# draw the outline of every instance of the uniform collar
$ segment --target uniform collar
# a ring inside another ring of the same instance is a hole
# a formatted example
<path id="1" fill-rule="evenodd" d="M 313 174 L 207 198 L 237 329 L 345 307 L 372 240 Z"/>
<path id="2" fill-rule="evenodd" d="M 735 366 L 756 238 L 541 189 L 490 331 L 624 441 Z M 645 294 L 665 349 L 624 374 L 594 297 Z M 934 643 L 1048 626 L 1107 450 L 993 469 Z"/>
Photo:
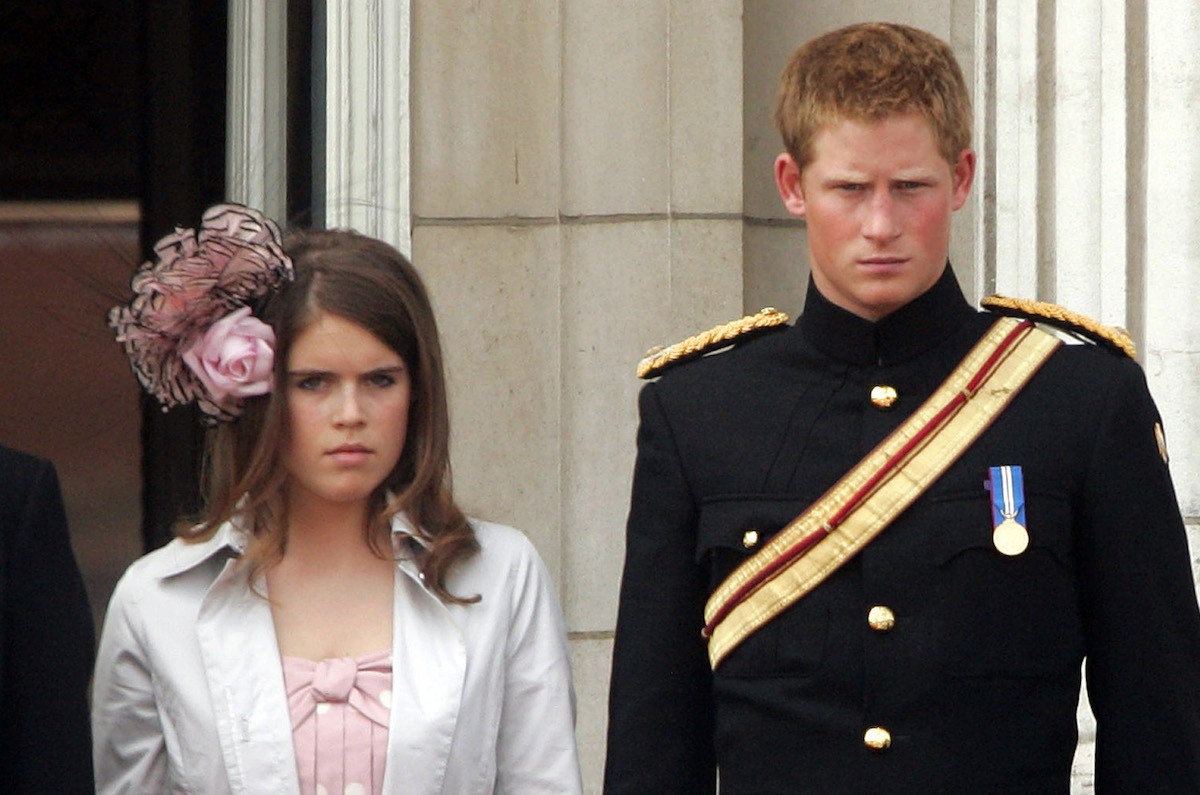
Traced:
<path id="1" fill-rule="evenodd" d="M 916 356 L 934 347 L 945 340 L 976 314 L 963 295 L 951 267 L 948 263 L 941 278 L 924 294 L 874 324 L 833 304 L 820 293 L 810 278 L 803 315 L 797 325 L 808 342 L 830 357 L 858 365 L 890 365 Z"/>

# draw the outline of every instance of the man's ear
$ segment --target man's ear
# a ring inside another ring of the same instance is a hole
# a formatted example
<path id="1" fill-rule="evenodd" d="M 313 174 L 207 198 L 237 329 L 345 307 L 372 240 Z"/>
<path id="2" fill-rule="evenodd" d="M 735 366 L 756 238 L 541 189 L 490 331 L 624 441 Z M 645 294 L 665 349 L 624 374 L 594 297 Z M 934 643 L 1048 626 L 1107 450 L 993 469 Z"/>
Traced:
<path id="1" fill-rule="evenodd" d="M 796 162 L 792 156 L 785 152 L 777 157 L 774 164 L 774 174 L 777 187 L 784 206 L 790 214 L 803 218 L 806 213 L 805 202 L 801 182 L 801 172 Z"/>
<path id="2" fill-rule="evenodd" d="M 974 151 L 968 148 L 961 151 L 953 168 L 954 187 L 952 199 L 952 210 L 959 210 L 965 203 L 972 185 L 976 164 L 976 156 Z"/>

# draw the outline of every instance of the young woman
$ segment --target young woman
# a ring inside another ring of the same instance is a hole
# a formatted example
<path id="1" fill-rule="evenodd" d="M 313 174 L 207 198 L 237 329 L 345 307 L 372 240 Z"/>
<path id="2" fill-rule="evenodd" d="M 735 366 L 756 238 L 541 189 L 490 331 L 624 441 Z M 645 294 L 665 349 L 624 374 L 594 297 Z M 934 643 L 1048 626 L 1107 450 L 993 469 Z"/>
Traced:
<path id="1" fill-rule="evenodd" d="M 452 499 L 448 481 L 448 419 L 437 330 L 426 293 L 414 269 L 396 250 L 379 241 L 341 230 L 297 234 L 282 248 L 274 225 L 252 210 L 228 205 L 210 209 L 198 236 L 182 229 L 158 245 L 159 262 L 146 264 L 134 279 L 135 299 L 109 316 L 141 382 L 166 405 L 195 401 L 211 420 L 204 518 L 169 545 L 133 563 L 117 586 L 105 619 L 94 680 L 93 717 L 98 792 L 513 793 L 579 792 L 580 782 L 573 732 L 573 698 L 561 615 L 545 569 L 526 537 L 509 528 L 465 518 Z"/>

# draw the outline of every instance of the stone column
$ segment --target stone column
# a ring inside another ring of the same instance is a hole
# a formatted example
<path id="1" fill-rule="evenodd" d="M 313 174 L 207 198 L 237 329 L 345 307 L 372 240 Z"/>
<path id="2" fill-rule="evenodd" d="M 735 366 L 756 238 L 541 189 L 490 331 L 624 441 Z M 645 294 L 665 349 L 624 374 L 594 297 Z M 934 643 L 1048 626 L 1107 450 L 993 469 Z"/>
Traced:
<path id="1" fill-rule="evenodd" d="M 286 5 L 282 2 L 257 2 L 253 0 L 229 0 L 228 58 L 226 192 L 227 198 L 262 210 L 267 216 L 281 221 L 285 219 L 286 159 L 285 121 L 286 25 Z"/>
<path id="2" fill-rule="evenodd" d="M 996 55 L 986 95 L 976 100 L 997 118 L 993 133 L 986 129 L 981 147 L 995 155 L 992 173 L 979 187 L 985 197 L 994 194 L 996 220 L 992 243 L 997 254 L 989 277 L 1000 292 L 1058 302 L 1131 332 L 1171 437 L 1172 468 L 1183 511 L 1190 524 L 1200 512 L 1200 444 L 1186 431 L 1200 408 L 1194 385 L 1200 375 L 1196 353 L 1200 343 L 1200 324 L 1191 308 L 1191 286 L 1200 275 L 1200 262 L 1194 255 L 1200 236 L 1200 157 L 1195 146 L 1195 106 L 1200 99 L 1200 56 L 1187 43 L 1200 32 L 1200 9 L 1186 0 L 1131 4 L 1116 0 L 1058 0 L 1054 3 L 1005 5 L 996 12 L 992 36 Z"/>
<path id="3" fill-rule="evenodd" d="M 1195 105 L 1200 96 L 1200 58 L 1191 44 L 1200 32 L 1200 10 L 1188 1 L 1127 3 L 1117 0 L 1057 0 L 1039 3 L 997 4 L 993 16 L 978 20 L 994 45 L 995 63 L 980 65 L 992 72 L 977 100 L 996 121 L 982 145 L 991 156 L 991 175 L 980 187 L 984 195 L 995 193 L 993 237 L 984 244 L 995 250 L 994 271 L 984 262 L 985 284 L 1005 293 L 1049 300 L 1131 331 L 1169 436 L 1172 474 L 1195 551 L 1198 540 L 1200 444 L 1189 430 L 1200 410 L 1196 387 L 1200 382 L 1200 324 L 1191 308 L 1192 285 L 1200 274 L 1195 252 L 1200 238 L 1200 156 L 1195 152 Z M 1095 725 L 1084 698 L 1080 712 L 1081 738 L 1074 792 L 1091 791 Z"/>
<path id="4" fill-rule="evenodd" d="M 314 48 L 314 58 L 324 59 L 324 124 L 314 131 L 314 139 L 324 143 L 323 186 L 323 215 L 325 227 L 348 227 L 387 241 L 406 254 L 411 252 L 409 79 L 410 75 L 410 0 L 353 0 L 324 3 L 324 53 Z"/>
<path id="5" fill-rule="evenodd" d="M 1130 292 L 1140 297 L 1144 335 L 1138 340 L 1151 389 L 1157 399 L 1167 433 L 1173 475 L 1181 507 L 1193 533 L 1193 553 L 1200 548 L 1200 439 L 1194 430 L 1200 415 L 1200 324 L 1195 305 L 1200 269 L 1200 155 L 1196 145 L 1197 121 L 1200 117 L 1200 55 L 1194 45 L 1200 35 L 1200 7 L 1188 0 L 1152 0 L 1146 4 L 1144 62 L 1137 65 L 1145 70 L 1144 147 L 1131 154 L 1145 163 L 1137 166 L 1144 180 L 1134 200 L 1144 207 L 1144 230 L 1135 230 L 1143 250 Z"/>
<path id="6" fill-rule="evenodd" d="M 994 61 L 978 64 L 986 78 L 977 82 L 978 142 L 987 162 L 976 192 L 980 201 L 995 201 L 985 244 L 995 255 L 980 264 L 984 276 L 980 289 L 1055 301 L 1113 324 L 1131 326 L 1127 305 L 1127 207 L 1131 190 L 1127 175 L 1126 7 L 1122 0 L 1058 0 L 1054 3 L 1023 3 L 999 6 L 991 16 L 981 15 L 978 24 L 994 55 Z"/>

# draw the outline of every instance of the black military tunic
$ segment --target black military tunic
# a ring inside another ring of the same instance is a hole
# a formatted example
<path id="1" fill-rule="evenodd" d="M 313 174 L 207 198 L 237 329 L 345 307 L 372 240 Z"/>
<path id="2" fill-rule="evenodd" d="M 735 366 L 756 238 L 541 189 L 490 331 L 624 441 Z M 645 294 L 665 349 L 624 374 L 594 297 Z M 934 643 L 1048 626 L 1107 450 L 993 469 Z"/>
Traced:
<path id="1" fill-rule="evenodd" d="M 708 793 L 720 768 L 721 793 L 1067 793 L 1077 736 L 1076 713 L 1081 664 L 1086 655 L 1089 696 L 1098 721 L 1097 791 L 1200 793 L 1200 625 L 1184 528 L 1155 430 L 1159 418 L 1136 362 L 1098 345 L 1069 345 L 1057 351 L 999 418 L 940 479 L 857 557 L 734 650 L 713 675 L 701 634 L 703 603 L 729 572 L 823 493 L 935 390 L 995 319 L 968 306 L 949 268 L 931 291 L 874 325 L 830 304 L 810 285 L 804 314 L 796 325 L 669 371 L 644 389 L 613 668 L 605 791 L 609 793 Z M 1022 467 L 1030 545 L 1020 555 L 1004 556 L 993 545 L 988 469 L 999 466 Z M 897 398 L 889 409 L 872 403 L 871 392 L 889 386 Z"/>

